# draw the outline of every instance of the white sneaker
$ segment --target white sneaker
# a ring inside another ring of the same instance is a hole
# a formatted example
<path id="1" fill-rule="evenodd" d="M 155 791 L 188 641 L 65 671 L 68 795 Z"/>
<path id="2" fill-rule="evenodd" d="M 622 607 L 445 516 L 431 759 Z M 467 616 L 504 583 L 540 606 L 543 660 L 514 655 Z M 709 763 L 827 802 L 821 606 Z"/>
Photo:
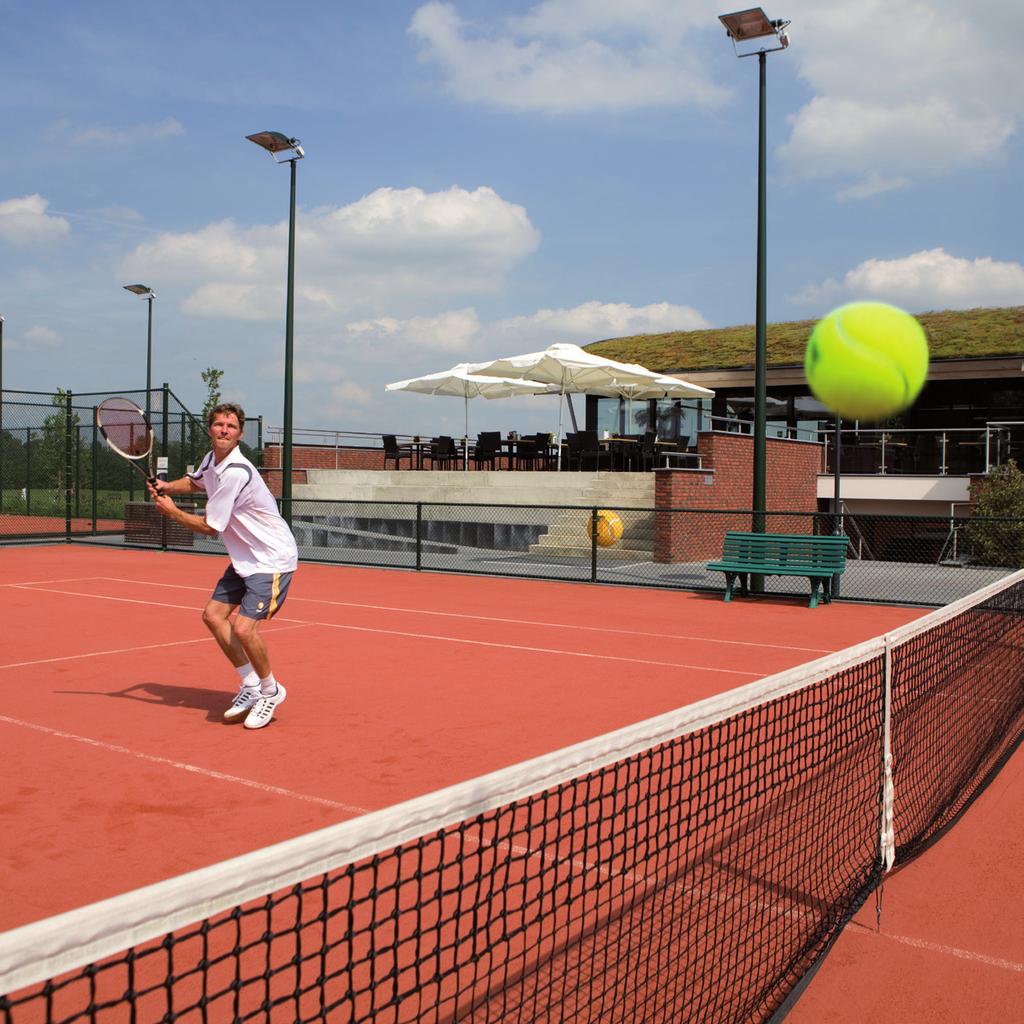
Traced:
<path id="1" fill-rule="evenodd" d="M 229 707 L 223 714 L 223 719 L 227 722 L 234 722 L 245 716 L 261 697 L 259 685 L 254 687 L 242 686 Z"/>
<path id="2" fill-rule="evenodd" d="M 286 691 L 284 686 L 278 681 L 276 692 L 271 695 L 258 694 L 258 698 L 252 706 L 244 722 L 245 728 L 252 729 L 262 728 L 270 723 L 276 707 L 286 699 Z"/>

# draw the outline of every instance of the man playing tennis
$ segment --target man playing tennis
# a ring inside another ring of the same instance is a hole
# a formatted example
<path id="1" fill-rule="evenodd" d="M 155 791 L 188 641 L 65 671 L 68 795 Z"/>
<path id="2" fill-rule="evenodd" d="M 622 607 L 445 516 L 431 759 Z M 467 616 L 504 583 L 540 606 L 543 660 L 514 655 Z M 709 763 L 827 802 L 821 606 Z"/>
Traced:
<path id="1" fill-rule="evenodd" d="M 228 723 L 244 719 L 245 728 L 256 729 L 269 725 L 276 707 L 286 699 L 286 688 L 275 679 L 258 624 L 274 615 L 283 604 L 297 563 L 297 545 L 263 479 L 238 447 L 244 431 L 245 413 L 239 405 L 225 402 L 210 410 L 207 421 L 212 448 L 195 472 L 172 482 L 158 480 L 148 487 L 161 514 L 201 535 L 221 537 L 231 561 L 203 612 L 203 620 L 241 679 L 241 688 L 223 717 Z M 192 493 L 203 490 L 208 497 L 204 516 L 189 514 L 175 505 L 170 495 Z M 233 623 L 230 617 L 237 607 L 238 613 Z"/>

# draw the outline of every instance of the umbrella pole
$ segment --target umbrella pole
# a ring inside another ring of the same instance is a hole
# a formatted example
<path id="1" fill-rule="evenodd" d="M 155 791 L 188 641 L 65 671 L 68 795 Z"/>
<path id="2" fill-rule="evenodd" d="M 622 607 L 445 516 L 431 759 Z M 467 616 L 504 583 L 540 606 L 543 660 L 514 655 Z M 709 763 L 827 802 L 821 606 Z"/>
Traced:
<path id="1" fill-rule="evenodd" d="M 465 419 L 463 445 L 464 451 L 464 471 L 468 471 L 468 403 L 469 401 L 468 396 L 464 396 L 464 403 Z"/>
<path id="2" fill-rule="evenodd" d="M 563 413 L 563 407 L 565 394 L 564 385 L 560 393 L 559 408 L 559 419 L 557 439 L 557 452 L 556 467 L 559 472 L 561 470 L 562 452 L 562 435 Z"/>

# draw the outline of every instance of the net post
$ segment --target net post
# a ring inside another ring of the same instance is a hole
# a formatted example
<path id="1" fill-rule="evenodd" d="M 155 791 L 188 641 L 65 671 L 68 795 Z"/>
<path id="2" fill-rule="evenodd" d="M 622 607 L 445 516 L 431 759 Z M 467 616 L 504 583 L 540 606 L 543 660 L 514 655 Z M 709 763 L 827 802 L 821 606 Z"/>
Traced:
<path id="1" fill-rule="evenodd" d="M 597 559 L 598 537 L 598 510 L 596 506 L 591 509 L 591 582 L 597 582 L 598 563 Z"/>
<path id="2" fill-rule="evenodd" d="M 882 867 L 885 873 L 890 872 L 895 862 L 893 761 L 891 745 L 892 663 L 892 638 L 886 634 L 884 641 L 882 756 L 882 779 L 880 837 L 880 858 Z"/>
<path id="3" fill-rule="evenodd" d="M 71 436 L 73 409 L 73 397 L 72 392 L 68 390 L 65 394 L 64 427 L 64 469 L 63 476 L 64 480 L 65 514 L 65 540 L 70 541 L 72 529 L 73 471 L 73 449 Z"/>

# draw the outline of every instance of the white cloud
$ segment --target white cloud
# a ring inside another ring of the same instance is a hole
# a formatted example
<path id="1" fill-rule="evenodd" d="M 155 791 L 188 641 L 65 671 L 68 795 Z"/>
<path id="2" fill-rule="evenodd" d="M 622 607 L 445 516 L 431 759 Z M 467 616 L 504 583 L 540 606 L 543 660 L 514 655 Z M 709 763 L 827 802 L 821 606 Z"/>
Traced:
<path id="1" fill-rule="evenodd" d="M 44 349 L 50 349 L 58 347 L 63 340 L 62 336 L 56 331 L 51 328 L 41 325 L 33 325 L 24 331 L 19 339 L 15 339 L 9 343 L 11 348 L 23 350 Z"/>
<path id="2" fill-rule="evenodd" d="M 587 342 L 628 335 L 665 332 L 676 330 L 693 330 L 711 327 L 710 323 L 694 308 L 665 302 L 636 307 L 623 303 L 605 303 L 590 301 L 568 309 L 542 309 L 528 316 L 510 318 L 497 323 L 494 328 L 500 332 L 538 337 L 550 336 L 551 340 L 562 338 L 575 341 L 584 338 Z"/>
<path id="3" fill-rule="evenodd" d="M 387 353 L 402 349 L 420 349 L 449 353 L 460 353 L 468 351 L 472 341 L 479 331 L 480 322 L 475 310 L 468 308 L 443 313 L 436 316 L 422 316 L 401 320 L 390 316 L 346 324 L 348 340 L 370 353 L 376 350 Z"/>
<path id="4" fill-rule="evenodd" d="M 1017 0 L 978 0 L 968 7 L 954 0 L 867 0 L 852 6 L 809 0 L 790 0 L 785 15 L 793 20 L 791 48 L 772 58 L 773 74 L 796 71 L 814 95 L 788 119 L 791 131 L 777 152 L 789 174 L 798 178 L 836 178 L 841 200 L 863 199 L 910 185 L 915 180 L 988 164 L 1001 158 L 1024 113 L 1024 92 L 1019 83 L 1017 41 L 1024 33 L 1024 5 Z M 619 111 L 672 106 L 715 108 L 738 92 L 735 75 L 716 83 L 710 72 L 711 61 L 727 47 L 716 19 L 722 8 L 708 0 L 632 0 L 540 0 L 520 15 L 464 17 L 457 2 L 430 1 L 416 9 L 408 30 L 419 46 L 421 61 L 439 70 L 448 92 L 460 101 L 548 114 Z"/>
<path id="5" fill-rule="evenodd" d="M 871 299 L 888 301 L 913 311 L 938 310 L 1024 304 L 1024 265 L 1015 262 L 997 261 L 987 257 L 970 259 L 953 256 L 940 247 L 896 259 L 868 259 L 852 269 L 839 281 L 832 279 L 805 289 L 791 300 L 800 304 L 819 305 L 858 299 Z"/>
<path id="6" fill-rule="evenodd" d="M 45 213 L 50 202 L 38 194 L 0 201 L 0 239 L 15 245 L 27 245 L 54 241 L 67 237 L 70 231 L 70 224 L 65 218 Z"/>
<path id="7" fill-rule="evenodd" d="M 455 186 L 443 192 L 382 188 L 347 206 L 321 208 L 298 214 L 296 242 L 299 304 L 304 316 L 332 316 L 354 311 L 374 312 L 387 302 L 393 310 L 411 299 L 497 290 L 508 270 L 536 248 L 540 239 L 524 208 L 505 200 L 487 186 L 470 191 Z M 256 321 L 280 316 L 284 301 L 284 258 L 287 242 L 287 222 L 245 228 L 228 219 L 190 233 L 167 234 L 137 247 L 119 268 L 123 275 L 145 274 L 192 289 L 181 307 L 190 314 Z"/>
<path id="8" fill-rule="evenodd" d="M 82 215 L 96 218 L 97 220 L 116 224 L 121 223 L 138 224 L 144 220 L 142 213 L 130 207 L 116 204 L 111 206 L 85 210 Z"/>
<path id="9" fill-rule="evenodd" d="M 628 6 L 614 0 L 543 0 L 522 17 L 507 17 L 495 24 L 464 21 L 454 4 L 433 0 L 416 10 L 408 30 L 421 45 L 421 59 L 440 68 L 450 92 L 463 101 L 555 114 L 588 111 L 628 110 L 673 105 L 720 106 L 728 92 L 711 81 L 701 61 L 705 51 L 687 38 L 695 26 L 715 24 L 710 3 L 679 4 L 676 0 L 634 0 Z"/>
<path id="10" fill-rule="evenodd" d="M 783 59 L 796 60 L 799 73 L 816 95 L 790 118 L 791 134 L 779 149 L 779 156 L 793 176 L 808 178 L 834 177 L 853 181 L 838 192 L 841 199 L 864 198 L 910 184 L 914 180 L 990 163 L 1000 157 L 1024 113 L 1024 90 L 1020 90 L 1016 42 L 1024 28 L 1024 7 L 1015 0 L 979 0 L 968 8 L 951 0 L 866 0 L 854 6 L 791 0 L 787 14 L 794 20 L 793 45 Z"/>
<path id="11" fill-rule="evenodd" d="M 374 401 L 374 397 L 368 388 L 349 380 L 333 386 L 331 390 L 332 399 L 349 405 L 368 406 Z"/>
<path id="12" fill-rule="evenodd" d="M 128 146 L 140 143 L 182 136 L 185 132 L 184 126 L 175 117 L 168 117 L 156 122 L 136 124 L 121 128 L 98 125 L 77 127 L 65 118 L 57 122 L 51 127 L 51 134 L 66 141 L 72 145 L 89 145 Z"/>

